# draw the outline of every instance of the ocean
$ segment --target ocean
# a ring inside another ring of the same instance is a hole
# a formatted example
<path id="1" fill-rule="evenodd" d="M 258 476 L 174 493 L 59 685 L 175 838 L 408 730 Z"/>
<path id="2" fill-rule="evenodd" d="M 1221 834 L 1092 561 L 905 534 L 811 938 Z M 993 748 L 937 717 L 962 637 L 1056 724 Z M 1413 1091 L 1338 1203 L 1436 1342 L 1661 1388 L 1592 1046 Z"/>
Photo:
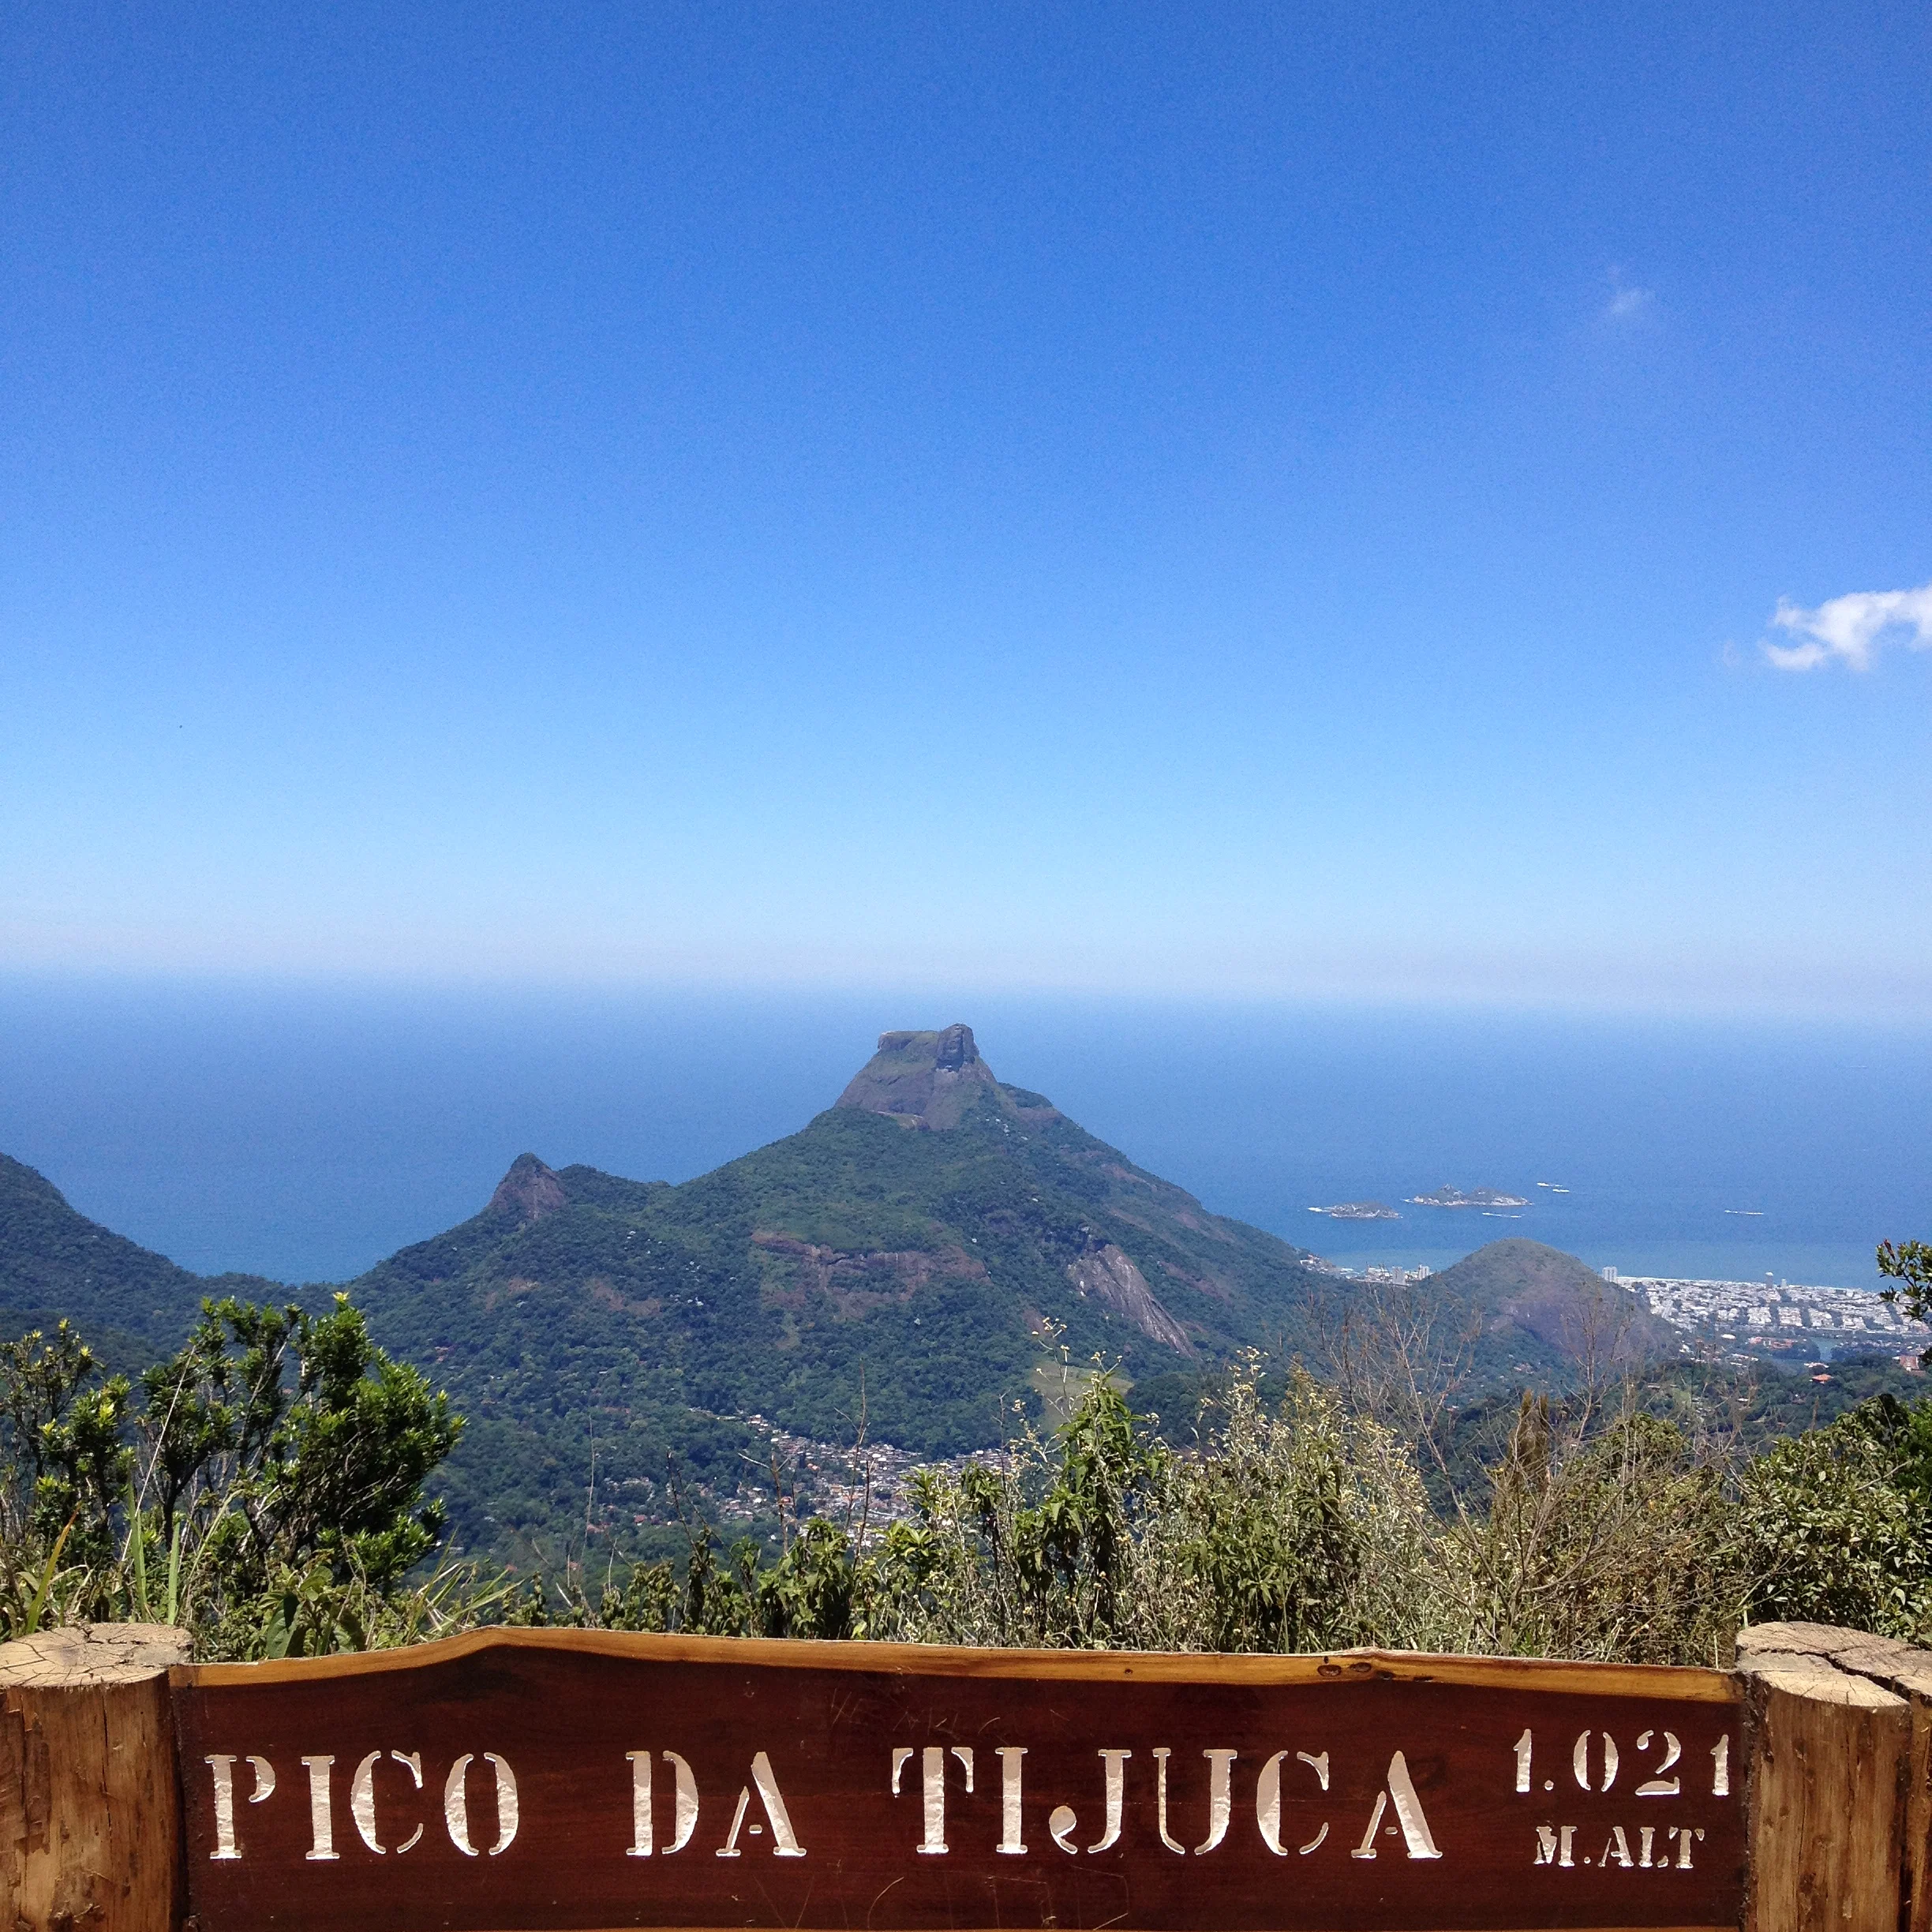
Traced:
<path id="1" fill-rule="evenodd" d="M 882 1029 L 968 1021 L 1000 1078 L 1044 1092 L 1081 1124 L 1206 1202 L 1348 1265 L 1442 1265 L 1494 1237 L 1525 1234 L 1623 1271 L 1874 1286 L 1879 1238 L 1932 1238 L 1932 1029 L 1872 1024 L 1616 1019 L 1470 1011 L 882 994 L 721 995 L 144 984 L 0 979 L 0 1150 L 43 1171 L 83 1212 L 200 1272 L 242 1268 L 294 1282 L 338 1280 L 476 1211 L 519 1152 L 642 1178 L 684 1179 L 794 1129 L 833 1099 Z M 1494 1215 L 1411 1205 L 1410 1197 L 1444 1185 L 1524 1196 L 1530 1206 Z M 1397 1221 L 1335 1222 L 1309 1208 L 1372 1198 L 1399 1209 Z"/>

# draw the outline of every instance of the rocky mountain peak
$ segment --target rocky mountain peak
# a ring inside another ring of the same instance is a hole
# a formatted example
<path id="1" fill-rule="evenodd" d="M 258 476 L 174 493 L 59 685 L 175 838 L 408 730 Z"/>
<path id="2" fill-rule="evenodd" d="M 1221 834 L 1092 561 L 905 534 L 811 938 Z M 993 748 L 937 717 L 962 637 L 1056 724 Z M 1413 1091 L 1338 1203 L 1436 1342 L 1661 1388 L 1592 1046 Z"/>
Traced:
<path id="1" fill-rule="evenodd" d="M 521 1226 L 531 1224 L 567 1206 L 567 1195 L 557 1174 L 532 1152 L 525 1152 L 515 1159 L 492 1194 L 486 1211 L 513 1216 Z"/>
<path id="2" fill-rule="evenodd" d="M 937 1070 L 956 1072 L 979 1060 L 976 1043 L 971 1028 L 963 1024 L 956 1024 L 940 1031 L 934 1043 L 934 1062 Z"/>
<path id="3" fill-rule="evenodd" d="M 881 1034 L 874 1054 L 850 1083 L 836 1104 L 884 1114 L 911 1127 L 943 1129 L 956 1126 L 975 1096 L 997 1092 L 995 1076 L 979 1055 L 971 1027 L 956 1023 L 938 1031 L 894 1031 Z"/>

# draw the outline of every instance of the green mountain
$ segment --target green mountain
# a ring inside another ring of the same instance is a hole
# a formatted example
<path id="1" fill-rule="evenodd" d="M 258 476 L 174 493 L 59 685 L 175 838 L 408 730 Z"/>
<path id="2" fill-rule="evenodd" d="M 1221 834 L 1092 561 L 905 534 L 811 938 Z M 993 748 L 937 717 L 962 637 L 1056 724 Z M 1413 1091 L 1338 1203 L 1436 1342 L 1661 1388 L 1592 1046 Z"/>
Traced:
<path id="1" fill-rule="evenodd" d="M 996 1443 L 1056 1392 L 1048 1363 L 1105 1361 L 1161 1413 L 1179 1417 L 1237 1347 L 1322 1359 L 1345 1320 L 1373 1311 L 1376 1294 L 1271 1234 L 1219 1215 L 1082 1129 L 1040 1095 L 998 1081 L 964 1025 L 888 1035 L 834 1105 L 795 1133 L 680 1186 L 519 1157 L 478 1215 L 380 1264 L 351 1286 L 383 1346 L 421 1365 L 448 1389 L 470 1426 L 444 1477 L 459 1548 L 523 1559 L 586 1542 L 647 1544 L 680 1515 L 750 1523 L 773 1514 L 774 1431 L 791 1437 L 788 1457 L 820 1466 L 805 1499 L 822 1503 L 840 1458 L 810 1445 L 891 1443 L 905 1457 L 944 1458 Z M 253 1277 L 200 1278 L 87 1220 L 33 1170 L 0 1156 L 0 1308 L 15 1331 L 67 1315 L 118 1365 L 151 1359 L 178 1344 L 204 1294 L 283 1300 L 290 1291 Z M 1575 1260 L 1533 1241 L 1499 1241 L 1405 1293 L 1428 1312 L 1439 1342 L 1462 1348 L 1470 1392 L 1571 1379 L 1579 1361 L 1677 1354 L 1681 1340 Z"/>
<path id="2" fill-rule="evenodd" d="M 1673 1365 L 1708 1369 L 1681 1332 L 1652 1315 L 1627 1291 L 1607 1283 L 1581 1259 L 1541 1243 L 1519 1237 L 1496 1241 L 1417 1283 L 1350 1287 L 1322 1304 L 1329 1333 L 1370 1375 L 1410 1369 L 1447 1389 L 1455 1408 L 1466 1413 L 1513 1415 L 1516 1393 L 1526 1386 L 1559 1391 L 1586 1378 L 1605 1379 Z M 1191 1417 L 1214 1385 L 1212 1371 L 1197 1363 L 1136 1385 L 1135 1401 L 1178 1421 Z"/>
<path id="3" fill-rule="evenodd" d="M 1487 1377 L 1509 1375 L 1541 1383 L 1567 1379 L 1583 1367 L 1608 1372 L 1690 1352 L 1682 1333 L 1649 1313 L 1627 1290 L 1609 1285 L 1578 1258 L 1527 1238 L 1513 1237 L 1489 1244 L 1427 1280 L 1428 1292 L 1453 1323 L 1458 1311 L 1466 1325 L 1480 1327 L 1477 1357 Z"/>
<path id="4" fill-rule="evenodd" d="M 10 1335 L 52 1326 L 64 1315 L 102 1357 L 118 1368 L 141 1365 L 179 1346 L 204 1296 L 232 1294 L 254 1301 L 284 1300 L 290 1291 L 260 1278 L 249 1275 L 198 1276 L 91 1220 L 72 1208 L 56 1187 L 32 1167 L 0 1154 L 0 1325 Z"/>
<path id="5" fill-rule="evenodd" d="M 998 1442 L 1012 1425 L 1013 1402 L 1037 1406 L 1042 1343 L 1065 1347 L 1077 1365 L 1098 1354 L 1129 1380 L 1222 1357 L 1244 1342 L 1294 1349 L 1310 1340 L 1310 1310 L 1335 1284 L 1302 1249 L 1219 1215 L 1081 1129 L 1041 1095 L 997 1081 L 964 1025 L 936 1032 L 889 1034 L 836 1104 L 796 1133 L 680 1186 L 636 1182 L 522 1155 L 474 1219 L 386 1260 L 353 1286 L 384 1346 L 430 1366 L 473 1422 L 451 1481 L 459 1521 L 469 1540 L 498 1545 L 593 1509 L 591 1451 L 608 1510 L 648 1522 L 672 1507 L 664 1486 L 671 1458 L 709 1507 L 730 1499 L 769 1440 L 748 1417 L 820 1442 L 881 1440 L 922 1456 L 946 1456 Z"/>

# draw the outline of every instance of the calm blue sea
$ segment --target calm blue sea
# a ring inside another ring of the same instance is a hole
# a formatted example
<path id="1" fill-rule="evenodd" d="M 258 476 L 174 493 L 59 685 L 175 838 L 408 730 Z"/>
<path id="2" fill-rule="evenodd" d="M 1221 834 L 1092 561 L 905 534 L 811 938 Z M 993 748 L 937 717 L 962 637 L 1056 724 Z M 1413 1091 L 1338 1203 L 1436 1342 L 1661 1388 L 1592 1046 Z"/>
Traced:
<path id="1" fill-rule="evenodd" d="M 1097 1001 L 825 995 L 770 998 L 195 987 L 0 979 L 0 1149 L 46 1172 L 83 1211 L 200 1271 L 242 1268 L 292 1281 L 339 1279 L 474 1212 L 520 1151 L 640 1178 L 684 1178 L 793 1129 L 833 1099 L 882 1028 L 970 1022 L 999 1076 L 1043 1091 L 1084 1125 L 1206 1201 L 1347 1263 L 1443 1264 L 1491 1237 L 1522 1233 L 1622 1270 L 1870 1285 L 1878 1238 L 1932 1236 L 1932 1030 L 1305 1007 L 1209 1007 Z M 1338 1224 L 1307 1212 L 1309 1205 L 1375 1196 L 1393 1204 L 1446 1182 L 1531 1196 L 1518 1220 L 1404 1207 L 1396 1222 Z"/>

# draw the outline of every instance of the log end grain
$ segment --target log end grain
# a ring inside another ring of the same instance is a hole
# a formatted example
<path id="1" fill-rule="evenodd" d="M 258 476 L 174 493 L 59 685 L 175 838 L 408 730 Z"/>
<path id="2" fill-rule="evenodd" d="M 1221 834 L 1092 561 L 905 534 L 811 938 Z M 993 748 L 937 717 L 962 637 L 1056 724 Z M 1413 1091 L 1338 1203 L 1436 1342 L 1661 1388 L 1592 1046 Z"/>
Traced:
<path id="1" fill-rule="evenodd" d="M 1806 1625 L 1761 1626 L 1739 1636 L 1739 1672 L 1746 1687 L 1750 1887 L 1745 1919 L 1747 1932 L 1894 1932 L 1900 1923 L 1913 1716 L 1910 1699 L 1872 1678 L 1840 1666 L 1833 1653 L 1852 1647 L 1857 1634 Z"/>
<path id="2" fill-rule="evenodd" d="M 182 1910 L 178 1785 L 167 1670 L 189 1653 L 185 1634 L 156 1625 L 102 1625 L 55 1630 L 0 1646 L 0 1924 L 18 1932 L 173 1932 Z"/>
<path id="3" fill-rule="evenodd" d="M 190 1642 L 187 1632 L 167 1625 L 130 1623 L 64 1627 L 0 1644 L 0 1690 L 17 1687 L 38 1688 L 130 1683 L 146 1680 L 190 1659 Z"/>

